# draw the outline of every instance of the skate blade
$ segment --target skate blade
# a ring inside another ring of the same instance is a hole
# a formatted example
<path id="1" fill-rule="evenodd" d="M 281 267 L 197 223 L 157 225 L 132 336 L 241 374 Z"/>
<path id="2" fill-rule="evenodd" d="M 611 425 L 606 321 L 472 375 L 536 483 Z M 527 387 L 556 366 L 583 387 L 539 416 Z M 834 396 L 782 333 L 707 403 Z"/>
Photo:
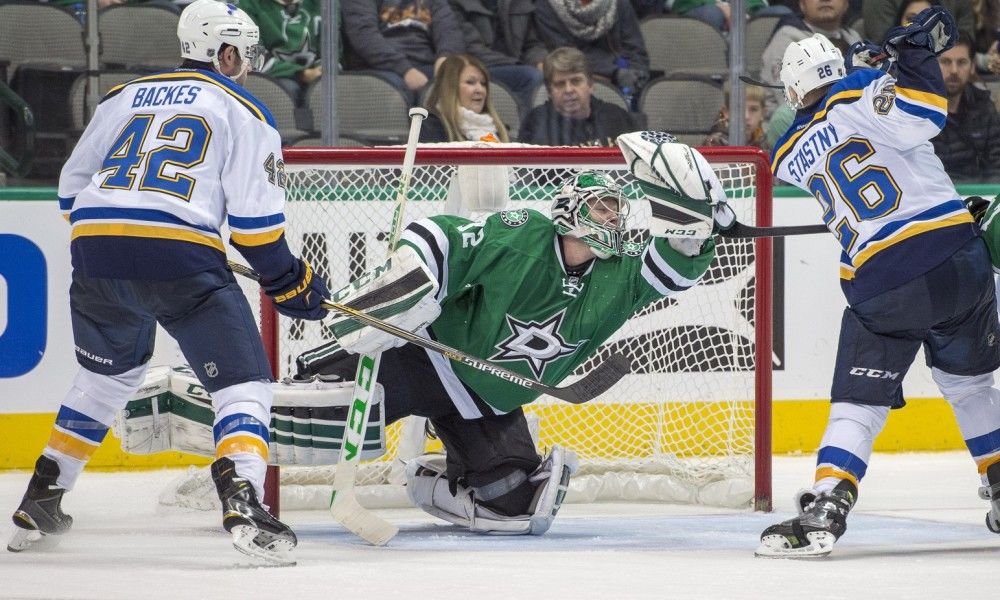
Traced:
<path id="1" fill-rule="evenodd" d="M 811 532 L 806 534 L 806 538 L 810 543 L 804 547 L 792 548 L 787 539 L 781 535 L 772 535 L 762 538 L 761 543 L 754 553 L 756 557 L 773 558 L 808 559 L 827 557 L 831 553 L 836 539 L 830 532 Z"/>
<path id="2" fill-rule="evenodd" d="M 31 529 L 23 529 L 19 527 L 15 527 L 15 531 L 8 543 L 7 550 L 15 553 L 24 551 L 28 549 L 43 551 L 50 550 L 58 546 L 61 536 L 55 535 L 46 535 L 37 530 Z"/>
<path id="3" fill-rule="evenodd" d="M 294 566 L 296 562 L 292 553 L 294 546 L 289 540 L 274 540 L 266 546 L 259 546 L 254 540 L 260 532 L 257 528 L 247 525 L 237 525 L 232 528 L 233 546 L 240 552 L 253 558 L 258 559 L 271 566 Z"/>

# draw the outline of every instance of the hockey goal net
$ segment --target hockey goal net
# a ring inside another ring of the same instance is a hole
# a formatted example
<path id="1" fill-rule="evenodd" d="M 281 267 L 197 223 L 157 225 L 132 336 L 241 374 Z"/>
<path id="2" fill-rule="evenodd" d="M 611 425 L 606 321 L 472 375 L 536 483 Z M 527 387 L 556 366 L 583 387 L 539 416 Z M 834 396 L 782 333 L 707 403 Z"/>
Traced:
<path id="1" fill-rule="evenodd" d="M 770 239 L 723 239 L 719 244 L 716 259 L 700 285 L 676 298 L 660 300 L 638 313 L 573 375 L 581 376 L 615 350 L 631 357 L 633 372 L 600 398 L 583 405 L 572 405 L 544 396 L 524 409 L 537 429 L 539 452 L 556 443 L 574 451 L 582 463 L 567 501 L 650 500 L 770 509 L 771 248 Z M 285 151 L 287 183 L 286 235 L 293 252 L 302 256 L 336 288 L 382 263 L 387 254 L 386 233 L 391 222 L 404 150 L 397 148 L 292 148 Z M 420 146 L 404 215 L 404 223 L 443 212 L 457 168 L 478 165 L 505 165 L 509 182 L 509 208 L 531 207 L 547 214 L 556 187 L 577 169 L 597 169 L 611 174 L 632 200 L 629 239 L 642 240 L 650 209 L 627 174 L 618 148 L 549 148 L 490 143 L 489 147 Z M 742 223 L 770 225 L 771 179 L 766 155 L 749 148 L 707 148 L 700 150 L 713 165 Z M 330 340 L 320 324 L 277 318 L 265 308 L 261 327 L 279 377 L 292 374 L 298 354 Z M 328 502 L 334 467 L 280 467 L 282 508 L 321 508 Z M 361 465 L 358 494 L 364 501 L 366 488 L 380 489 L 400 483 L 397 458 L 401 444 L 413 452 L 413 435 L 419 437 L 418 450 L 425 449 L 419 427 L 404 435 L 404 421 L 387 429 L 387 453 L 381 458 Z M 371 505 L 387 504 L 384 499 L 402 495 L 371 495 Z"/>

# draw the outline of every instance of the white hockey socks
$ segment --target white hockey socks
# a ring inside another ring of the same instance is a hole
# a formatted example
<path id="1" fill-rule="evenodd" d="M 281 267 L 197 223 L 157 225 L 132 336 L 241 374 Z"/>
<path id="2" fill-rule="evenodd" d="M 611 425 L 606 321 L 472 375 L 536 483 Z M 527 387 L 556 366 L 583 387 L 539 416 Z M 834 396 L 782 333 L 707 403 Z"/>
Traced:
<path id="1" fill-rule="evenodd" d="M 71 388 L 64 399 L 56 418 L 49 440 L 43 454 L 57 463 L 59 467 L 57 486 L 70 491 L 86 464 L 102 442 L 118 411 L 124 408 L 142 382 L 147 365 L 142 365 L 123 374 L 112 376 L 98 374 L 83 368 L 78 371 Z"/>
<path id="2" fill-rule="evenodd" d="M 823 436 L 818 454 L 815 480 L 813 489 L 817 494 L 830 491 L 843 479 L 851 480 L 856 487 L 864 475 L 872 452 L 874 439 L 884 426 L 890 410 L 888 406 L 876 406 L 842 402 L 832 402 L 828 424 Z"/>

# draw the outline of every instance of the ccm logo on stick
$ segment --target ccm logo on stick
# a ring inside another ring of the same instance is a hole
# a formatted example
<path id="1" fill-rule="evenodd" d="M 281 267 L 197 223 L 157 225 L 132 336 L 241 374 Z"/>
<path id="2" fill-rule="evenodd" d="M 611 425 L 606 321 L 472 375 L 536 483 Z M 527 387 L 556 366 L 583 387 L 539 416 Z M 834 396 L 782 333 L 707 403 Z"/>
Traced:
<path id="1" fill-rule="evenodd" d="M 47 330 L 47 270 L 44 255 L 37 245 L 25 238 L 11 234 L 0 234 L 0 378 L 20 376 L 32 370 L 41 360 L 45 349 Z"/>

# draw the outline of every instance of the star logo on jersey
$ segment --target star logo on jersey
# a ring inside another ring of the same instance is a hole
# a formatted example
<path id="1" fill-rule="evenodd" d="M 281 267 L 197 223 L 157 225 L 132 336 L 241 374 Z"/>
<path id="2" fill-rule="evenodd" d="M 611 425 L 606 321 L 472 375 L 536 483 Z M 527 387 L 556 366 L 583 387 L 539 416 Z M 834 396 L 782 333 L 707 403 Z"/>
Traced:
<path id="1" fill-rule="evenodd" d="M 510 227 L 519 227 L 528 221 L 528 212 L 524 209 L 512 209 L 510 210 L 504 210 L 500 212 L 500 218 L 502 222 Z"/>
<path id="2" fill-rule="evenodd" d="M 489 358 L 491 360 L 506 361 L 523 360 L 527 362 L 536 378 L 541 379 L 546 365 L 562 357 L 569 355 L 576 351 L 586 340 L 573 344 L 568 344 L 559 332 L 561 323 L 565 316 L 565 308 L 562 311 L 542 322 L 523 322 L 507 314 L 506 319 L 512 333 L 509 337 L 496 345 L 500 351 Z"/>

